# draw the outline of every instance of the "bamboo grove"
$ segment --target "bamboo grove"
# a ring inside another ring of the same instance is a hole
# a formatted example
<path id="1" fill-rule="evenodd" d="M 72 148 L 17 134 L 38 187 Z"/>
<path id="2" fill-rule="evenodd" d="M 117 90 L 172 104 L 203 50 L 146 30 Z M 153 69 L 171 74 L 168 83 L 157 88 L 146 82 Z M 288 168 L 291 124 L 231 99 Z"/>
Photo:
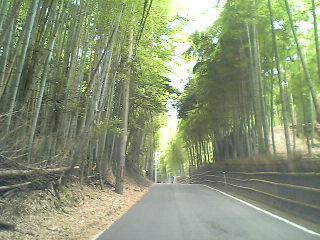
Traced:
<path id="1" fill-rule="evenodd" d="M 186 53 L 186 58 L 194 58 L 198 61 L 193 70 L 194 74 L 179 101 L 179 114 L 180 118 L 179 135 L 184 142 L 184 146 L 188 155 L 189 165 L 199 166 L 209 162 L 240 158 L 245 158 L 255 155 L 277 154 L 276 142 L 273 129 L 275 125 L 283 125 L 286 142 L 286 155 L 290 157 L 295 154 L 297 136 L 306 139 L 310 156 L 312 155 L 313 139 L 318 137 L 315 133 L 316 125 L 320 120 L 319 98 L 320 78 L 320 63 L 317 19 L 319 11 L 319 5 L 313 0 L 292 1 L 288 0 L 250 0 L 246 1 L 234 0 L 228 0 L 217 22 L 203 32 L 196 32 L 190 37 L 191 47 Z"/>
<path id="2" fill-rule="evenodd" d="M 161 115 L 165 110 L 166 100 L 172 90 L 164 74 L 169 70 L 166 64 L 171 59 L 172 47 L 169 39 L 173 30 L 168 27 L 168 1 L 136 0 L 45 0 L 0 0 L 0 156 L 1 168 L 37 168 L 71 166 L 77 169 L 80 180 L 84 183 L 92 178 L 99 179 L 101 186 L 117 175 L 118 193 L 122 191 L 123 172 L 125 161 L 138 171 L 147 170 L 152 174 L 154 153 L 157 142 L 157 131 L 161 124 Z"/>

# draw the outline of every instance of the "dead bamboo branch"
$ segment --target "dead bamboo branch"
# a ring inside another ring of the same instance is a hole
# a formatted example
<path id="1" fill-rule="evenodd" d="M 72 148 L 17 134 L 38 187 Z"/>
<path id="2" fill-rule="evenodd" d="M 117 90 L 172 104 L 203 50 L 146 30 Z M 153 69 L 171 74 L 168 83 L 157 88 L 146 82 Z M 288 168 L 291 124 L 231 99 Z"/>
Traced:
<path id="1" fill-rule="evenodd" d="M 0 191 L 5 190 L 9 190 L 11 189 L 23 187 L 31 184 L 33 182 L 26 182 L 24 183 L 19 184 L 4 186 L 0 186 Z"/>
<path id="2" fill-rule="evenodd" d="M 62 168 L 46 169 L 42 169 L 24 170 L 0 170 L 0 178 L 7 177 L 25 176 L 38 175 L 45 175 L 62 173 L 67 171 L 71 170 L 71 167 L 60 167 Z"/>

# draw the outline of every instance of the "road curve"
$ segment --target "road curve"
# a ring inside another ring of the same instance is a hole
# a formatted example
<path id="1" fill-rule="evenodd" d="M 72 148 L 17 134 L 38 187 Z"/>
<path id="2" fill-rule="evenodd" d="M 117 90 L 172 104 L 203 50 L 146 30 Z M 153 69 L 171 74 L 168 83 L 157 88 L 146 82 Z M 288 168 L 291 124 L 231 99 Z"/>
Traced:
<path id="1" fill-rule="evenodd" d="M 119 220 L 97 238 L 99 240 L 290 240 L 320 240 L 320 235 L 311 234 L 246 205 L 219 192 L 201 185 L 163 184 L 157 184 L 152 186 L 149 192 Z"/>

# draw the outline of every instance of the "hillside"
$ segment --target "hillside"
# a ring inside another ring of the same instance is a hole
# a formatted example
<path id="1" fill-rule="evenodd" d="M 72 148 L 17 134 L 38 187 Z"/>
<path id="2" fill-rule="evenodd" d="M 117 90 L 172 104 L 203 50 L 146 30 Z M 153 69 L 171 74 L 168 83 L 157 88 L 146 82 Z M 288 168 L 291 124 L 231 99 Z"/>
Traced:
<path id="1" fill-rule="evenodd" d="M 320 157 L 320 143 L 318 139 L 317 138 L 313 139 L 314 143 L 312 150 L 312 154 L 313 155 L 309 156 L 308 151 L 307 140 L 306 138 L 301 136 L 302 137 L 296 137 L 295 140 L 296 142 L 295 147 L 296 153 L 297 155 L 301 155 L 305 157 L 316 157 L 314 158 Z M 286 145 L 284 132 L 284 128 L 281 126 L 275 126 L 274 129 L 276 148 L 277 154 L 281 156 L 285 156 L 286 154 Z M 290 140 L 292 148 L 293 148 L 293 142 L 292 131 L 290 131 Z M 270 138 L 270 151 L 272 151 L 272 146 L 271 135 Z"/>
<path id="2" fill-rule="evenodd" d="M 122 195 L 115 193 L 113 188 L 109 187 L 105 189 L 101 190 L 99 185 L 92 184 L 87 186 L 81 186 L 77 183 L 72 183 L 62 187 L 58 198 L 52 189 L 28 191 L 19 191 L 3 196 L 0 201 L 0 210 L 1 220 L 15 224 L 15 231 L 0 231 L 0 239 L 7 240 L 15 240 L 28 239 L 32 240 L 55 239 L 66 239 L 83 240 L 92 238 L 101 231 L 109 227 L 115 221 L 119 218 L 148 191 L 150 182 L 132 171 L 128 171 L 124 186 L 124 194 Z"/>

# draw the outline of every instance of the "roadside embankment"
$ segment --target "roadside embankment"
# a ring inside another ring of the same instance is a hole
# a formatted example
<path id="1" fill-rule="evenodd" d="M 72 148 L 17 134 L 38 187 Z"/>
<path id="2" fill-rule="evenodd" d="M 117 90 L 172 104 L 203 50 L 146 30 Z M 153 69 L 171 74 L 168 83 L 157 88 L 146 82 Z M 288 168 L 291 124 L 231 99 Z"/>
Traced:
<path id="1" fill-rule="evenodd" d="M 13 196 L 0 198 L 0 213 L 2 221 L 15 224 L 15 231 L 8 231 L 0 230 L 0 240 L 23 240 L 64 239 L 84 240 L 90 239 L 101 231 L 109 227 L 115 221 L 119 218 L 147 192 L 151 183 L 140 176 L 134 176 L 130 173 L 125 182 L 123 195 L 116 194 L 111 186 L 101 190 L 99 184 L 95 185 L 81 186 L 77 183 L 69 184 L 61 187 L 59 200 L 52 189 L 25 191 L 17 192 Z"/>

